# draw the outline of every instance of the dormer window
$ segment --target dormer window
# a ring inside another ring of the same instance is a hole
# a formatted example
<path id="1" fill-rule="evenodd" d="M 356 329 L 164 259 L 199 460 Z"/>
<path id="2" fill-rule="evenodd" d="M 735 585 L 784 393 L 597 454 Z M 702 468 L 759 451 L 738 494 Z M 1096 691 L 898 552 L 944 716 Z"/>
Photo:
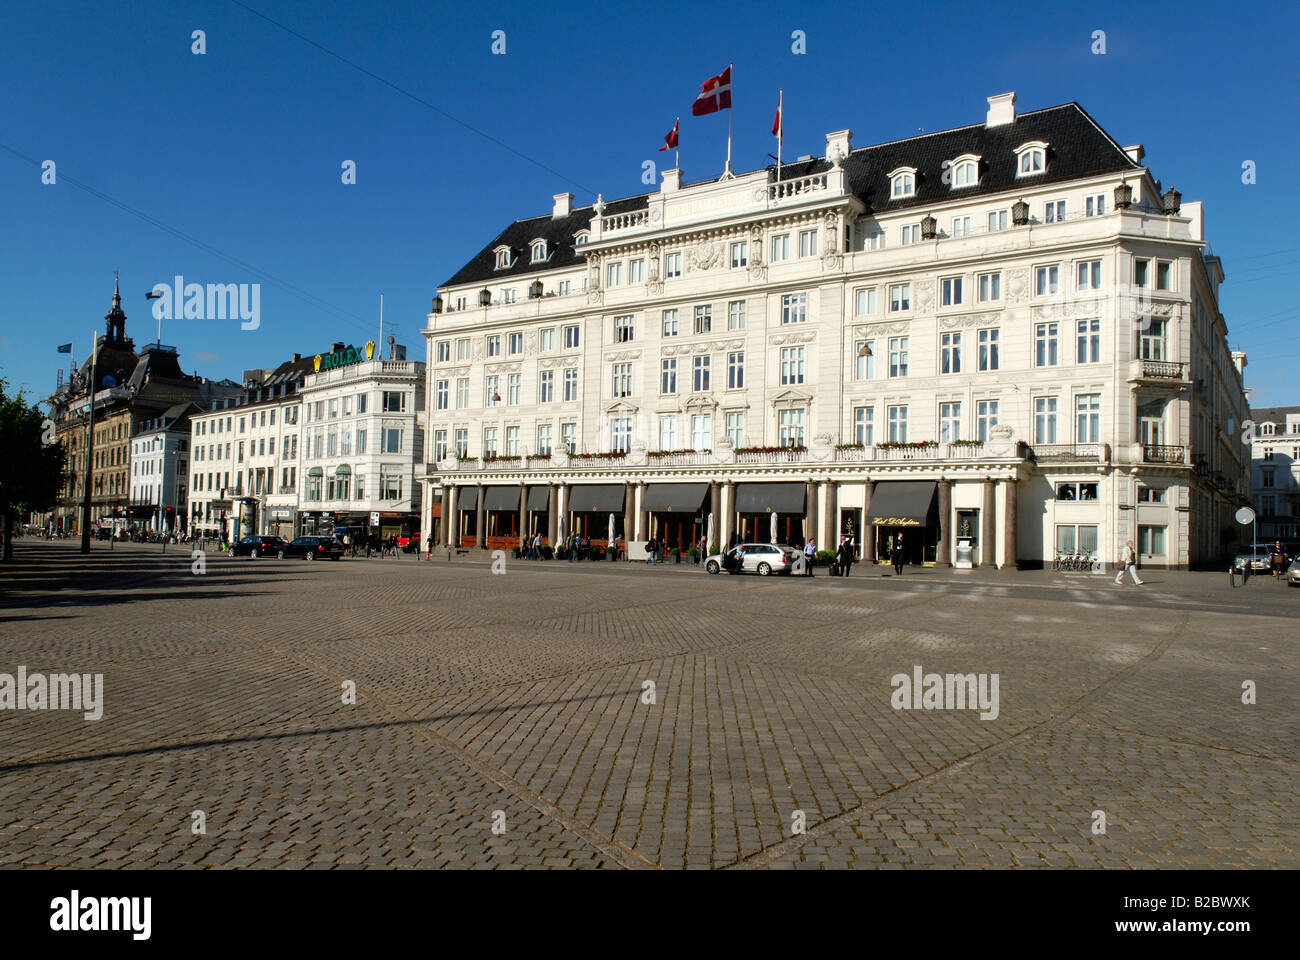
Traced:
<path id="1" fill-rule="evenodd" d="M 531 259 L 532 263 L 539 263 L 548 260 L 548 245 L 546 240 L 542 239 L 535 239 L 531 245 Z"/>
<path id="2" fill-rule="evenodd" d="M 1023 177 L 1036 175 L 1045 172 L 1047 143 L 1039 141 L 1031 141 L 1016 149 L 1017 163 L 1017 177 Z"/>
<path id="3" fill-rule="evenodd" d="M 891 184 L 890 195 L 891 199 L 909 198 L 915 196 L 916 169 L 909 167 L 900 167 L 889 174 Z"/>
<path id="4" fill-rule="evenodd" d="M 501 269 L 510 268 L 512 261 L 511 250 L 509 246 L 502 245 L 494 249 L 495 265 L 495 269 Z"/>
<path id="5" fill-rule="evenodd" d="M 587 243 L 589 238 L 589 232 L 585 230 L 575 234 L 575 246 L 581 246 Z"/>
<path id="6" fill-rule="evenodd" d="M 952 177 L 951 182 L 952 189 L 971 187 L 977 185 L 979 177 L 978 171 L 980 158 L 974 155 L 964 155 L 958 157 L 951 162 Z"/>

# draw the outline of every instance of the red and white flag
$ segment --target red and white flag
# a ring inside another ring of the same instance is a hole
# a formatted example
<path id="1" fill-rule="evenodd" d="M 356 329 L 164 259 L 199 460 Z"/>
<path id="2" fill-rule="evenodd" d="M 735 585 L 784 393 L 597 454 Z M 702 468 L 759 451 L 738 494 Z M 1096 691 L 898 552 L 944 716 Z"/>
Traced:
<path id="1" fill-rule="evenodd" d="M 659 152 L 677 148 L 679 143 L 679 117 L 675 122 L 674 126 L 664 138 L 666 144 L 659 148 Z"/>
<path id="2" fill-rule="evenodd" d="M 772 127 L 772 136 L 782 137 L 782 109 L 783 91 L 779 94 L 778 103 Z"/>
<path id="3" fill-rule="evenodd" d="M 705 115 L 731 108 L 731 68 L 730 66 L 719 75 L 711 78 L 701 85 L 700 92 L 692 106 L 692 115 L 697 116 Z"/>

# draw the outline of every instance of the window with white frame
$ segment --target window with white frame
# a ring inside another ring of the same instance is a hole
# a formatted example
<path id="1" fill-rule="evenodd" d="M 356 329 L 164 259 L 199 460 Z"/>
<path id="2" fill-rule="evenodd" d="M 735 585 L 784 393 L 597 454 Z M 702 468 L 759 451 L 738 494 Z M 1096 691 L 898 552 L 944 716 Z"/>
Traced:
<path id="1" fill-rule="evenodd" d="M 726 424 L 727 436 L 734 448 L 744 447 L 744 412 L 727 412 L 726 417 Z"/>
<path id="2" fill-rule="evenodd" d="M 999 401 L 995 400 L 979 400 L 977 404 L 977 439 L 983 443 L 989 440 L 991 428 L 997 425 Z"/>
<path id="3" fill-rule="evenodd" d="M 951 185 L 953 189 L 974 186 L 978 184 L 978 158 L 970 157 L 958 157 L 952 164 L 952 180 Z"/>
<path id="4" fill-rule="evenodd" d="M 853 409 L 853 442 L 869 446 L 874 445 L 874 408 L 870 406 L 860 406 Z"/>
<path id="5" fill-rule="evenodd" d="M 458 378 L 456 386 L 456 408 L 463 409 L 469 407 L 469 384 L 470 382 L 468 378 Z"/>
<path id="6" fill-rule="evenodd" d="M 959 331 L 941 332 L 940 339 L 940 374 L 955 374 L 961 372 L 961 352 L 962 336 Z"/>
<path id="7" fill-rule="evenodd" d="M 677 394 L 677 358 L 662 358 L 661 363 L 661 394 Z"/>
<path id="8" fill-rule="evenodd" d="M 804 347 L 781 347 L 779 356 L 780 368 L 780 383 L 784 385 L 803 384 L 805 375 L 804 362 Z"/>
<path id="9" fill-rule="evenodd" d="M 627 342 L 631 342 L 634 338 L 634 324 L 632 315 L 614 317 L 614 342 L 618 343 Z"/>
<path id="10" fill-rule="evenodd" d="M 659 449 L 665 451 L 678 449 L 677 436 L 677 417 L 673 415 L 664 415 L 659 417 Z"/>
<path id="11" fill-rule="evenodd" d="M 457 457 L 463 459 L 468 456 L 468 429 L 464 428 L 458 428 L 454 430 L 455 452 Z"/>
<path id="12" fill-rule="evenodd" d="M 940 282 L 940 300 L 941 306 L 954 306 L 963 304 L 963 278 L 959 277 L 943 278 Z"/>
<path id="13" fill-rule="evenodd" d="M 710 357 L 706 355 L 698 355 L 693 358 L 693 375 L 692 388 L 694 392 L 702 392 L 710 390 Z"/>
<path id="14" fill-rule="evenodd" d="M 781 409 L 778 413 L 778 432 L 779 444 L 784 447 L 799 447 L 804 446 L 805 411 L 801 408 Z"/>
<path id="15" fill-rule="evenodd" d="M 613 418 L 611 428 L 612 443 L 611 450 L 625 452 L 631 451 L 632 437 L 632 418 Z"/>
<path id="16" fill-rule="evenodd" d="M 499 405 L 501 401 L 499 390 L 499 375 L 490 375 L 485 378 L 485 406 L 491 407 Z"/>
<path id="17" fill-rule="evenodd" d="M 1035 324 L 1035 365 L 1041 367 L 1059 365 L 1059 322 L 1048 322 Z"/>
<path id="18" fill-rule="evenodd" d="M 456 340 L 456 345 L 457 361 L 469 360 L 471 353 L 471 341 L 467 338 Z"/>
<path id="19" fill-rule="evenodd" d="M 436 380 L 436 391 L 435 389 L 436 403 L 435 408 L 438 410 L 444 410 L 448 409 L 449 399 L 449 381 L 445 379 Z"/>
<path id="20" fill-rule="evenodd" d="M 496 427 L 488 427 L 483 429 L 483 456 L 487 457 L 496 456 L 498 452 L 498 431 Z"/>
<path id="21" fill-rule="evenodd" d="M 434 462 L 440 462 L 447 459 L 448 449 L 447 431 L 443 429 L 435 431 L 434 444 Z"/>
<path id="22" fill-rule="evenodd" d="M 890 312 L 902 312 L 910 310 L 910 298 L 911 286 L 909 282 L 901 284 L 894 284 L 889 286 L 889 306 Z"/>
<path id="23" fill-rule="evenodd" d="M 1089 261 L 1081 261 L 1076 264 L 1076 286 L 1079 291 L 1096 290 L 1101 289 L 1101 260 L 1091 260 Z"/>
<path id="24" fill-rule="evenodd" d="M 1166 356 L 1166 333 L 1167 323 L 1164 318 L 1148 317 L 1145 327 L 1139 329 L 1139 359 L 1157 361 L 1164 360 Z"/>
<path id="25" fill-rule="evenodd" d="M 995 302 L 1001 300 L 1000 272 L 978 274 L 978 298 L 980 302 Z"/>
<path id="26" fill-rule="evenodd" d="M 509 374 L 507 380 L 507 405 L 519 405 L 521 398 L 522 374 Z"/>
<path id="27" fill-rule="evenodd" d="M 1008 210 L 1002 210 L 990 211 L 988 215 L 988 232 L 997 232 L 1007 230 L 1009 225 Z"/>
<path id="28" fill-rule="evenodd" d="M 505 427 L 505 456 L 510 457 L 516 457 L 520 456 L 520 427 L 516 425 Z"/>
<path id="29" fill-rule="evenodd" d="M 890 173 L 890 199 L 897 199 L 915 196 L 915 168 L 900 168 Z"/>
<path id="30" fill-rule="evenodd" d="M 558 280 L 556 284 L 556 292 L 558 296 L 569 296 L 572 291 L 572 281 L 568 279 Z"/>
<path id="31" fill-rule="evenodd" d="M 570 454 L 577 452 L 577 426 L 576 422 L 561 423 L 561 440 L 567 452 Z"/>
<path id="32" fill-rule="evenodd" d="M 1086 196 L 1084 204 L 1086 217 L 1104 216 L 1106 211 L 1106 199 L 1105 194 L 1098 194 Z"/>
<path id="33" fill-rule="evenodd" d="M 553 429 L 552 424 L 539 424 L 537 427 L 537 451 L 538 455 L 547 456 L 551 454 L 553 449 Z"/>
<path id="34" fill-rule="evenodd" d="M 782 295 L 781 306 L 781 324 L 804 323 L 807 318 L 807 294 L 803 292 Z"/>
<path id="35" fill-rule="evenodd" d="M 677 309 L 667 309 L 662 312 L 662 336 L 667 337 L 674 337 L 679 335 L 679 321 Z"/>
<path id="36" fill-rule="evenodd" d="M 664 259 L 664 277 L 669 278 L 680 277 L 682 270 L 682 256 L 680 252 L 666 253 Z"/>
<path id="37" fill-rule="evenodd" d="M 490 358 L 501 356 L 501 337 L 498 335 L 491 335 L 486 338 L 486 356 Z"/>
<path id="38" fill-rule="evenodd" d="M 1143 485 L 1138 488 L 1137 499 L 1139 503 L 1162 503 L 1166 501 L 1166 488 L 1156 488 Z M 1262 498 L 1261 505 L 1261 512 L 1268 516 L 1274 512 L 1270 507 L 1273 498 Z"/>
<path id="39" fill-rule="evenodd" d="M 697 305 L 694 309 L 694 334 L 702 334 L 711 332 L 711 305 Z"/>
<path id="40" fill-rule="evenodd" d="M 691 447 L 697 451 L 707 451 L 712 449 L 712 425 L 711 414 L 696 414 L 691 416 Z"/>
<path id="41" fill-rule="evenodd" d="M 728 330 L 734 330 L 744 329 L 746 325 L 746 303 L 743 299 L 736 301 L 730 301 L 728 304 Z"/>
<path id="42" fill-rule="evenodd" d="M 555 349 L 556 340 L 554 328 L 545 328 L 539 331 L 539 350 L 543 352 L 549 352 Z"/>
<path id="43" fill-rule="evenodd" d="M 608 264 L 607 271 L 607 286 L 614 287 L 622 284 L 623 270 L 623 266 L 622 262 L 613 262 Z"/>
<path id="44" fill-rule="evenodd" d="M 644 282 L 645 267 L 645 263 L 643 259 L 629 260 L 628 282 L 631 284 Z"/>
<path id="45" fill-rule="evenodd" d="M 1057 444 L 1057 429 L 1058 397 L 1050 397 L 1038 397 L 1034 399 L 1034 442 L 1042 444 Z"/>
<path id="46" fill-rule="evenodd" d="M 883 229 L 876 227 L 864 233 L 863 245 L 865 250 L 874 251 L 881 250 L 886 248 L 886 234 Z"/>
<path id="47" fill-rule="evenodd" d="M 501 291 L 501 301 L 505 303 L 515 303 L 517 292 L 515 288 L 503 288 Z"/>
<path id="48" fill-rule="evenodd" d="M 727 353 L 727 389 L 742 389 L 744 385 L 744 351 L 735 351 Z"/>
<path id="49" fill-rule="evenodd" d="M 507 335 L 507 351 L 508 355 L 518 355 L 523 353 L 524 347 L 523 332 L 515 332 Z"/>
<path id="50" fill-rule="evenodd" d="M 511 257 L 509 247 L 502 247 L 495 250 L 495 269 L 501 269 L 508 268 L 511 264 Z"/>
<path id="51" fill-rule="evenodd" d="M 1076 420 L 1075 443 L 1100 443 L 1100 420 L 1101 398 L 1100 394 L 1076 394 Z"/>
<path id="52" fill-rule="evenodd" d="M 1082 364 L 1100 362 L 1100 318 L 1091 318 L 1076 320 L 1076 362 Z"/>
<path id="53" fill-rule="evenodd" d="M 899 337 L 889 339 L 889 377 L 902 377 L 907 376 L 908 368 L 909 337 Z"/>
<path id="54" fill-rule="evenodd" d="M 908 405 L 892 405 L 887 408 L 888 430 L 888 441 L 892 443 L 906 443 L 908 432 Z"/>
<path id="55" fill-rule="evenodd" d="M 816 256 L 818 251 L 818 231 L 816 229 L 799 231 L 799 257 L 805 257 Z"/>
<path id="56" fill-rule="evenodd" d="M 1166 533 L 1166 526 L 1160 525 L 1138 525 L 1138 551 L 1141 557 L 1157 557 L 1164 556 L 1166 549 L 1165 543 Z"/>
<path id="57" fill-rule="evenodd" d="M 632 363 L 617 363 L 612 365 L 612 396 L 616 398 L 632 396 Z"/>
<path id="58" fill-rule="evenodd" d="M 772 262 L 778 262 L 785 261 L 790 259 L 790 238 L 789 234 L 783 234 L 781 235 L 773 236 L 771 241 L 772 251 L 771 258 Z"/>
<path id="59" fill-rule="evenodd" d="M 854 344 L 854 379 L 858 381 L 875 379 L 874 362 L 875 340 L 857 340 Z"/>
<path id="60" fill-rule="evenodd" d="M 901 228 L 902 245 L 912 245 L 921 242 L 921 228 L 919 223 L 915 224 L 903 225 Z"/>
<path id="61" fill-rule="evenodd" d="M 539 403 L 550 403 L 554 401 L 555 393 L 555 374 L 554 370 L 544 370 L 539 372 Z"/>
<path id="62" fill-rule="evenodd" d="M 1059 200 L 1057 201 L 1049 201 L 1045 204 L 1044 223 L 1063 222 L 1066 218 L 1066 200 Z"/>
<path id="63" fill-rule="evenodd" d="M 440 341 L 437 345 L 437 363 L 446 363 L 450 362 L 451 356 L 451 345 L 450 341 Z"/>
<path id="64" fill-rule="evenodd" d="M 1139 287 L 1145 287 L 1150 284 L 1149 271 L 1151 261 L 1148 259 L 1134 259 L 1134 269 L 1135 285 Z"/>
<path id="65" fill-rule="evenodd" d="M 953 217 L 952 223 L 951 238 L 958 238 L 971 235 L 972 231 L 972 218 L 968 216 Z"/>
<path id="66" fill-rule="evenodd" d="M 1169 261 L 1158 261 L 1156 271 L 1156 289 L 1163 291 L 1172 291 L 1174 287 L 1173 263 Z"/>
<path id="67" fill-rule="evenodd" d="M 1019 177 L 1031 176 L 1042 173 L 1045 169 L 1045 155 L 1046 143 L 1031 142 L 1023 145 L 1016 150 L 1017 158 L 1017 173 Z"/>
<path id="68" fill-rule="evenodd" d="M 730 243 L 730 259 L 731 267 L 735 268 L 747 266 L 748 260 L 748 245 L 747 241 L 738 241 Z"/>
<path id="69" fill-rule="evenodd" d="M 877 314 L 877 291 L 875 287 L 857 289 L 854 294 L 855 314 L 860 316 Z"/>
<path id="70" fill-rule="evenodd" d="M 1059 293 L 1059 265 L 1054 265 L 1036 267 L 1035 272 L 1035 294 L 1041 296 Z"/>
<path id="71" fill-rule="evenodd" d="M 940 442 L 950 443 L 961 439 L 961 426 L 962 406 L 959 401 L 940 403 L 940 411 L 939 424 L 940 428 L 939 437 Z"/>
<path id="72" fill-rule="evenodd" d="M 578 325 L 568 325 L 563 328 L 564 332 L 564 349 L 574 349 L 578 347 L 580 342 L 580 329 Z"/>
<path id="73" fill-rule="evenodd" d="M 540 239 L 533 242 L 531 248 L 531 258 L 533 263 L 544 262 L 547 258 L 547 241 Z"/>
<path id="74" fill-rule="evenodd" d="M 575 368 L 568 368 L 564 370 L 563 389 L 563 402 L 573 402 L 578 400 L 578 370 Z"/>

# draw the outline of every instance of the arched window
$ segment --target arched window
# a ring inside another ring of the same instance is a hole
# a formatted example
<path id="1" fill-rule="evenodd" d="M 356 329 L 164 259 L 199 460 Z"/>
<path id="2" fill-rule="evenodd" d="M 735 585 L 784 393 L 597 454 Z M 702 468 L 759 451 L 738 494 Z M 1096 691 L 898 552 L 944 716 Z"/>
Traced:
<path id="1" fill-rule="evenodd" d="M 964 155 L 953 160 L 951 166 L 952 171 L 951 188 L 956 189 L 974 186 L 978 184 L 978 175 L 979 157 L 971 155 Z"/>
<path id="2" fill-rule="evenodd" d="M 907 198 L 915 196 L 916 174 L 915 168 L 907 167 L 900 167 L 889 174 L 891 184 L 890 193 L 891 199 Z"/>
<path id="3" fill-rule="evenodd" d="M 1044 142 L 1038 141 L 1031 141 L 1016 149 L 1017 163 L 1017 176 L 1022 177 L 1038 175 L 1045 171 L 1046 163 L 1046 150 L 1048 145 Z"/>

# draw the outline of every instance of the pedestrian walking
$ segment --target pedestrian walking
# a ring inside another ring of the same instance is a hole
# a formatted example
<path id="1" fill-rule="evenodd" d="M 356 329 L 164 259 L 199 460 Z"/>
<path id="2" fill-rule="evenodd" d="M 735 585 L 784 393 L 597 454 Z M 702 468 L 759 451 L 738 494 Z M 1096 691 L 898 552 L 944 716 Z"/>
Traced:
<path id="1" fill-rule="evenodd" d="M 1125 571 L 1129 572 L 1134 585 L 1141 585 L 1145 582 L 1138 578 L 1136 563 L 1137 559 L 1133 540 L 1128 540 L 1121 561 L 1120 567 L 1114 581 L 1115 585 L 1121 585 L 1122 578 Z"/>
<path id="2" fill-rule="evenodd" d="M 850 576 L 851 571 L 851 567 L 855 559 L 851 542 L 846 536 L 841 542 L 839 550 L 839 563 L 842 576 L 846 577 Z"/>
<path id="3" fill-rule="evenodd" d="M 816 543 L 815 538 L 811 538 L 805 543 L 804 550 L 804 554 L 806 562 L 806 569 L 805 574 L 810 577 L 813 576 L 813 565 L 816 555 Z"/>
<path id="4" fill-rule="evenodd" d="M 904 561 L 905 557 L 903 547 L 901 534 L 894 541 L 890 556 L 895 575 L 901 576 L 903 572 Z"/>
<path id="5" fill-rule="evenodd" d="M 1286 559 L 1286 555 L 1284 550 L 1280 541 L 1276 541 L 1270 558 L 1273 578 L 1276 579 L 1285 575 Z"/>

